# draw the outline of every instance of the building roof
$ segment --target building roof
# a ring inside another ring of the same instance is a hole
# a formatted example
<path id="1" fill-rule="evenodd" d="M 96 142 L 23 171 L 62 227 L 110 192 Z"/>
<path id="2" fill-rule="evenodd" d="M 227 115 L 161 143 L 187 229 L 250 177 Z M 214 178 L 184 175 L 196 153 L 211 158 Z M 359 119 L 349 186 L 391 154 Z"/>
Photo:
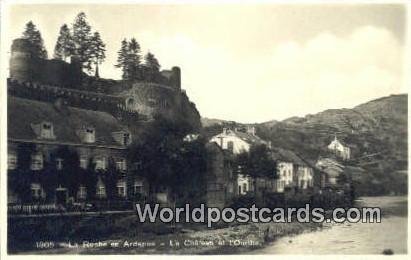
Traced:
<path id="1" fill-rule="evenodd" d="M 294 164 L 302 166 L 306 166 L 307 164 L 304 160 L 292 151 L 286 149 L 280 148 L 273 148 L 272 151 L 272 155 L 275 160 L 283 161 L 286 162 L 290 162 Z"/>
<path id="2" fill-rule="evenodd" d="M 316 166 L 318 168 L 329 175 L 330 177 L 334 177 L 334 178 L 338 176 L 345 171 L 345 166 L 339 163 L 335 160 L 331 158 L 321 158 L 317 161 Z"/>
<path id="3" fill-rule="evenodd" d="M 239 130 L 235 130 L 227 129 L 227 133 L 220 133 L 217 135 L 212 138 L 214 138 L 223 137 L 228 135 L 233 136 L 235 136 L 244 141 L 250 144 L 266 144 L 268 143 L 256 135 L 251 133 L 245 132 Z"/>
<path id="4" fill-rule="evenodd" d="M 95 131 L 95 143 L 90 145 L 103 146 L 112 146 L 123 147 L 117 143 L 112 136 L 113 132 L 124 131 L 129 131 L 117 119 L 110 114 L 105 112 L 95 111 L 65 106 L 59 109 L 53 104 L 10 96 L 8 98 L 8 138 L 13 139 L 35 141 L 41 141 L 33 130 L 32 125 L 44 122 L 52 122 L 54 134 L 57 138 L 53 141 L 57 143 L 78 144 L 83 144 L 77 133 L 77 131 L 83 127 L 93 127 Z"/>

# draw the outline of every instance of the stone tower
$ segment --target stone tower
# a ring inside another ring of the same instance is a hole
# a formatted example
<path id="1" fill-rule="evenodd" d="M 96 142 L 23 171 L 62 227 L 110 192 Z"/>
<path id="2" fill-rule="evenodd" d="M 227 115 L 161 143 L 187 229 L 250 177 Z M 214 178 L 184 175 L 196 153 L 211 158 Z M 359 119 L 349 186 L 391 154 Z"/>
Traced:
<path id="1" fill-rule="evenodd" d="M 11 50 L 10 67 L 9 65 L 10 73 L 10 78 L 15 79 L 21 81 L 31 81 L 33 77 L 33 69 L 35 65 L 35 62 L 33 58 L 32 53 L 31 46 L 29 41 L 25 39 L 15 39 L 12 44 Z"/>

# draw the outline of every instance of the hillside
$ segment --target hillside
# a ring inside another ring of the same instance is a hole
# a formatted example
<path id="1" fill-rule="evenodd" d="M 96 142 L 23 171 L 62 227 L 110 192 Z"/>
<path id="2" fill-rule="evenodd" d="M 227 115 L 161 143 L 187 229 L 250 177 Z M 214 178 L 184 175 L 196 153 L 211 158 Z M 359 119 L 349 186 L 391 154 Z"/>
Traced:
<path id="1" fill-rule="evenodd" d="M 258 126 L 258 132 L 261 137 L 269 139 L 276 145 L 289 148 L 299 152 L 302 156 L 308 159 L 316 160 L 321 153 L 325 152 L 325 147 L 335 135 L 342 139 L 348 144 L 353 147 L 354 162 L 360 164 L 376 162 L 384 163 L 383 160 L 395 161 L 394 169 L 406 168 L 407 152 L 407 112 L 407 94 L 401 95 L 393 95 L 368 102 L 355 107 L 352 109 L 331 109 L 312 115 L 308 115 L 304 117 L 294 117 L 274 124 L 270 122 L 263 123 Z M 372 159 L 366 162 L 360 158 L 371 154 L 375 154 Z"/>
<path id="2" fill-rule="evenodd" d="M 406 190 L 406 178 L 403 173 L 406 172 L 408 155 L 407 154 L 407 115 L 408 98 L 407 93 L 380 98 L 357 106 L 351 109 L 331 109 L 315 114 L 302 117 L 294 117 L 281 121 L 269 121 L 255 125 L 257 129 L 257 134 L 263 139 L 271 141 L 273 146 L 292 150 L 313 164 L 321 156 L 329 156 L 327 146 L 335 135 L 351 147 L 353 159 L 343 164 L 362 168 L 365 172 L 362 177 L 358 189 L 363 194 L 373 195 L 390 193 L 398 191 L 397 187 L 401 186 L 401 190 Z M 245 126 L 231 121 L 215 120 L 219 123 L 204 128 L 205 134 L 209 136 L 216 134 L 224 127 Z"/>
<path id="3" fill-rule="evenodd" d="M 222 125 L 231 123 L 235 123 L 236 122 L 224 120 L 211 118 L 203 117 L 202 116 L 201 121 L 202 127 L 208 127 L 216 125 Z"/>

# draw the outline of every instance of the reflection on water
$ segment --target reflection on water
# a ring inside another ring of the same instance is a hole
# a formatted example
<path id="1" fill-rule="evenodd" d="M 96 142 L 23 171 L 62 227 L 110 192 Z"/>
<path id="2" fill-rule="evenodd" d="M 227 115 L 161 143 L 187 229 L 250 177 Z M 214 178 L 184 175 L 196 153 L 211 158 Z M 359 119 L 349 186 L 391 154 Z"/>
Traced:
<path id="1" fill-rule="evenodd" d="M 395 254 L 407 254 L 407 216 L 406 212 L 407 206 L 407 197 L 381 197 L 375 198 L 367 197 L 358 202 L 358 206 L 378 206 L 382 208 L 382 216 L 381 223 L 360 223 L 324 224 L 324 229 L 320 231 L 301 234 L 302 235 L 283 237 L 276 241 L 272 245 L 260 250 L 256 251 L 257 254 L 381 254 L 384 249 L 392 249 Z"/>

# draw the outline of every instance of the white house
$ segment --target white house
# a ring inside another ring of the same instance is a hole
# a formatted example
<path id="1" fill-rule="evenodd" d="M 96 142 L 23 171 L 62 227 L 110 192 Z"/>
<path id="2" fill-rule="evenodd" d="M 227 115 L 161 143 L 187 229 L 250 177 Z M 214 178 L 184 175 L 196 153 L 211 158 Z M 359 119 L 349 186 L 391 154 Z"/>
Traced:
<path id="1" fill-rule="evenodd" d="M 288 187 L 297 187 L 301 189 L 306 189 L 314 186 L 314 173 L 312 167 L 311 167 L 297 155 L 293 152 L 289 150 L 278 148 L 273 149 L 273 156 L 277 163 L 277 178 L 275 182 L 274 188 L 274 192 L 284 192 L 284 189 Z"/>
<path id="2" fill-rule="evenodd" d="M 301 189 L 303 189 L 312 188 L 314 185 L 314 175 L 313 168 L 310 167 L 306 165 L 299 165 L 297 169 L 296 178 L 297 187 Z"/>
<path id="3" fill-rule="evenodd" d="M 328 149 L 334 152 L 336 155 L 344 160 L 349 160 L 351 157 L 351 149 L 339 140 L 338 140 L 336 136 L 335 136 L 334 140 L 328 145 Z"/>
<path id="4" fill-rule="evenodd" d="M 236 155 L 242 152 L 249 152 L 251 145 L 261 144 L 265 144 L 269 147 L 269 143 L 264 141 L 256 135 L 255 127 L 248 127 L 245 129 L 236 128 L 232 130 L 228 128 L 223 128 L 223 130 L 220 134 L 213 136 L 210 140 L 210 142 L 214 142 L 219 145 L 222 149 L 231 151 L 232 153 Z M 240 168 L 237 180 L 238 192 L 239 195 L 243 195 L 248 192 L 253 190 L 253 179 L 249 176 L 242 174 Z"/>
<path id="5" fill-rule="evenodd" d="M 277 179 L 275 180 L 274 187 L 275 192 L 284 192 L 284 188 L 291 186 L 293 182 L 293 175 L 294 169 L 293 164 L 292 162 L 282 161 L 278 161 L 277 164 Z"/>
<path id="6" fill-rule="evenodd" d="M 268 143 L 263 140 L 256 135 L 255 127 L 247 127 L 247 129 L 236 128 L 233 130 L 224 127 L 222 133 L 214 136 L 210 139 L 210 142 L 214 142 L 218 144 L 222 149 L 230 150 L 234 154 L 238 154 L 242 152 L 248 152 L 252 144 L 264 144 L 268 145 Z"/>

